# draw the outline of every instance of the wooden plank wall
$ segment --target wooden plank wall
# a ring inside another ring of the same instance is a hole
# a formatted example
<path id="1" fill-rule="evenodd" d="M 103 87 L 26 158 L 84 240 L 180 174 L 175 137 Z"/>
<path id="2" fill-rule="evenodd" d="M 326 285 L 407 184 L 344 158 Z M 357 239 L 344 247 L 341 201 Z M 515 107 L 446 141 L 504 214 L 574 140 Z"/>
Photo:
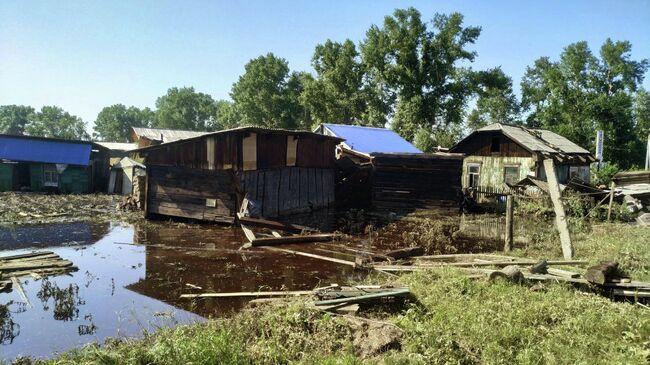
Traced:
<path id="1" fill-rule="evenodd" d="M 334 203 L 335 178 L 333 169 L 289 167 L 282 168 L 241 172 L 240 177 L 241 189 L 249 198 L 261 206 L 262 215 L 266 217 L 275 217 L 295 213 L 308 212 L 312 209 L 316 209 L 326 207 Z"/>
<path id="2" fill-rule="evenodd" d="M 464 140 L 452 151 L 454 152 L 465 153 L 466 155 L 487 156 L 532 157 L 531 153 L 516 143 L 506 136 L 499 132 L 495 132 L 493 133 L 479 133 Z M 492 137 L 500 137 L 500 149 L 498 153 L 492 153 L 491 150 Z"/>
<path id="3" fill-rule="evenodd" d="M 379 209 L 405 208 L 407 209 L 456 204 L 461 186 L 462 158 L 412 158 L 407 156 L 401 157 L 391 157 L 373 158 L 373 169 L 371 190 L 372 206 Z"/>
<path id="4" fill-rule="evenodd" d="M 151 165 L 147 166 L 147 213 L 151 213 L 210 221 L 225 222 L 229 223 L 233 222 L 237 204 L 234 174 L 230 171 L 188 169 L 184 168 Z"/>

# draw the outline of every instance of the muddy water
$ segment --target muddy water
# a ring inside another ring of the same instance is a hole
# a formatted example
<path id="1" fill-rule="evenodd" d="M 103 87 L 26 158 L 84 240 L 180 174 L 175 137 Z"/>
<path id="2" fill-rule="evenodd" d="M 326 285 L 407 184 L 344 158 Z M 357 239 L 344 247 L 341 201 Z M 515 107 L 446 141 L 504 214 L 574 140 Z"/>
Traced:
<path id="1" fill-rule="evenodd" d="M 69 276 L 53 277 L 47 280 L 37 280 L 31 277 L 21 279 L 30 303 L 24 303 L 16 290 L 0 294 L 0 304 L 8 304 L 10 319 L 0 331 L 0 359 L 9 360 L 22 355 L 44 357 L 94 341 L 101 343 L 108 337 L 137 336 L 145 330 L 204 320 L 207 316 L 224 316 L 246 304 L 238 300 L 203 299 L 197 300 L 180 299 L 180 294 L 207 291 L 248 291 L 290 289 L 310 289 L 323 283 L 343 282 L 353 273 L 349 268 L 312 259 L 258 249 L 238 250 L 245 240 L 239 230 L 225 227 L 185 228 L 172 228 L 162 223 L 142 227 L 118 225 L 90 225 L 86 223 L 21 226 L 13 229 L 0 228 L 0 257 L 30 251 L 34 248 L 50 250 L 73 262 L 80 270 Z"/>
<path id="2" fill-rule="evenodd" d="M 333 283 L 346 283 L 356 275 L 349 266 L 261 248 L 239 249 L 246 240 L 240 229 L 210 226 L 181 227 L 162 222 L 140 225 L 71 223 L 0 228 L 0 257 L 38 249 L 53 251 L 76 265 L 80 269 L 71 275 L 39 280 L 30 277 L 21 279 L 30 303 L 24 303 L 17 291 L 0 294 L 0 304 L 9 304 L 9 316 L 0 327 L 0 360 L 10 360 L 21 355 L 45 357 L 91 342 L 102 342 L 108 337 L 138 336 L 145 330 L 199 321 L 212 316 L 225 316 L 243 307 L 247 301 L 240 299 L 180 299 L 182 293 L 276 290 L 303 290 Z M 459 216 L 451 212 L 442 212 L 428 218 L 445 222 L 440 234 L 451 236 L 450 242 L 438 252 L 474 252 L 489 251 L 502 247 L 503 219 L 496 216 Z M 290 249 L 354 261 L 355 254 L 342 248 L 343 244 L 364 250 L 380 251 L 399 247 L 405 243 L 404 237 L 420 223 L 398 221 L 389 224 L 373 221 L 369 229 L 365 218 L 359 218 L 362 233 L 339 243 L 281 246 Z M 531 225 L 522 221 L 515 227 L 516 235 L 523 237 Z"/>

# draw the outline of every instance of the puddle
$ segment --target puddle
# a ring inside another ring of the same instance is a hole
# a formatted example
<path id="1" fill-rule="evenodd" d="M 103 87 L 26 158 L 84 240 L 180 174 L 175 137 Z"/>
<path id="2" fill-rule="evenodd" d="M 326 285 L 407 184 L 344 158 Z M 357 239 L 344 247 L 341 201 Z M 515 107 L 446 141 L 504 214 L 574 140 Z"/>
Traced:
<path id="1" fill-rule="evenodd" d="M 29 277 L 21 279 L 30 304 L 23 302 L 17 290 L 0 294 L 0 304 L 10 303 L 8 313 L 0 306 L 0 360 L 11 360 L 18 356 L 46 357 L 91 342 L 102 342 L 108 337 L 138 336 L 145 330 L 204 320 L 209 317 L 227 316 L 245 306 L 246 300 L 237 298 L 181 299 L 181 294 L 187 293 L 274 290 L 306 290 L 332 283 L 347 283 L 355 274 L 351 267 L 307 257 L 257 248 L 238 250 L 246 240 L 240 229 L 218 226 L 180 227 L 162 222 L 151 222 L 141 225 L 70 223 L 9 227 L 0 227 L 0 257 L 27 252 L 33 249 L 47 249 L 74 263 L 80 269 L 71 275 L 39 280 Z M 441 212 L 437 219 L 443 223 L 431 229 L 450 240 L 440 253 L 449 248 L 458 252 L 477 252 L 502 248 L 503 220 L 495 216 L 463 216 L 450 212 Z M 369 229 L 363 224 L 360 234 L 351 238 L 349 244 L 353 247 L 369 250 L 384 250 L 399 247 L 418 223 L 401 221 L 385 226 L 374 221 Z M 355 254 L 341 248 L 339 243 L 287 245 L 281 247 L 352 261 Z M 523 234 L 529 227 L 522 220 L 514 230 Z"/>
<path id="2" fill-rule="evenodd" d="M 50 250 L 73 262 L 79 269 L 70 276 L 60 276 L 39 280 L 29 277 L 20 279 L 30 303 L 24 303 L 17 290 L 0 294 L 0 304 L 10 303 L 8 317 L 0 318 L 0 360 L 10 360 L 22 355 L 45 357 L 91 342 L 102 342 L 108 337 L 137 336 L 146 330 L 203 320 L 209 316 L 225 316 L 242 307 L 246 303 L 240 300 L 180 299 L 180 294 L 207 291 L 246 291 L 292 289 L 311 289 L 323 283 L 346 281 L 352 273 L 351 269 L 325 263 L 317 260 L 280 253 L 273 253 L 260 249 L 237 251 L 245 240 L 238 229 L 221 227 L 188 228 L 171 228 L 160 222 L 146 227 L 114 225 L 92 225 L 84 223 L 26 226 L 10 229 L 0 227 L 0 257 L 27 252 L 34 248 Z"/>

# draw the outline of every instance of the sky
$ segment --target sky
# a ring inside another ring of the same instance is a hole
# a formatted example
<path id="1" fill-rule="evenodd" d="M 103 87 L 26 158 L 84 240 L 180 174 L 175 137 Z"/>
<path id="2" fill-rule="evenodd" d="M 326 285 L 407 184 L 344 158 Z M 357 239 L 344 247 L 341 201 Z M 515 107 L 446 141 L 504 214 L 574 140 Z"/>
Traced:
<path id="1" fill-rule="evenodd" d="M 232 85 L 244 71 L 244 65 L 251 59 L 270 52 L 287 60 L 292 71 L 311 71 L 311 59 L 315 45 L 327 40 L 342 41 L 348 38 L 357 43 L 363 40 L 366 30 L 373 24 L 381 25 L 383 18 L 397 8 L 416 7 L 427 22 L 437 13 L 461 12 L 465 17 L 465 25 L 482 26 L 482 32 L 472 49 L 479 53 L 472 68 L 484 69 L 500 66 L 513 80 L 517 92 L 526 68 L 542 55 L 557 59 L 563 48 L 571 43 L 586 40 L 595 53 L 607 38 L 632 42 L 632 59 L 650 58 L 650 0 L 573 1 L 380 1 L 376 0 L 308 1 L 180 1 L 74 1 L 56 0 L 46 1 L 0 0 L 0 105 L 21 104 L 39 108 L 44 105 L 57 105 L 87 122 L 90 131 L 98 113 L 103 107 L 118 103 L 154 108 L 156 99 L 172 87 L 191 86 L 218 99 L 227 99 Z M 650 73 L 642 85 L 650 90 Z"/>

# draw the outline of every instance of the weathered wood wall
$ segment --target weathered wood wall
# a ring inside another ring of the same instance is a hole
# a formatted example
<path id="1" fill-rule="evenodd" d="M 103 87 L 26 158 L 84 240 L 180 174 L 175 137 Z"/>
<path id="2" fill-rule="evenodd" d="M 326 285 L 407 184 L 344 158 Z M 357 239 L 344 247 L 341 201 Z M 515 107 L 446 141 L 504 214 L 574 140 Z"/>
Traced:
<path id="1" fill-rule="evenodd" d="M 237 206 L 236 185 L 237 181 L 233 172 L 226 170 L 204 170 L 152 165 L 147 166 L 147 199 L 145 207 L 145 214 L 157 214 L 211 221 L 226 222 L 233 222 Z"/>
<path id="2" fill-rule="evenodd" d="M 380 209 L 403 208 L 423 208 L 435 206 L 455 204 L 458 199 L 458 195 L 461 188 L 462 155 L 407 155 L 373 155 L 372 161 L 373 171 L 371 182 L 371 203 L 373 207 Z"/>
<path id="3" fill-rule="evenodd" d="M 308 212 L 313 209 L 326 207 L 334 203 L 335 179 L 333 169 L 294 167 L 284 167 L 275 169 L 245 171 L 240 174 L 241 191 L 257 204 L 261 209 L 261 214 L 266 217 L 274 217 L 297 213 Z"/>
<path id="4" fill-rule="evenodd" d="M 469 137 L 462 141 L 454 148 L 453 152 L 463 153 L 467 155 L 482 156 L 521 157 L 532 157 L 531 153 L 516 143 L 506 136 L 499 132 L 495 132 L 493 133 L 479 133 Z M 491 147 L 493 138 L 499 138 L 500 143 L 499 148 L 499 152 L 491 152 Z"/>

